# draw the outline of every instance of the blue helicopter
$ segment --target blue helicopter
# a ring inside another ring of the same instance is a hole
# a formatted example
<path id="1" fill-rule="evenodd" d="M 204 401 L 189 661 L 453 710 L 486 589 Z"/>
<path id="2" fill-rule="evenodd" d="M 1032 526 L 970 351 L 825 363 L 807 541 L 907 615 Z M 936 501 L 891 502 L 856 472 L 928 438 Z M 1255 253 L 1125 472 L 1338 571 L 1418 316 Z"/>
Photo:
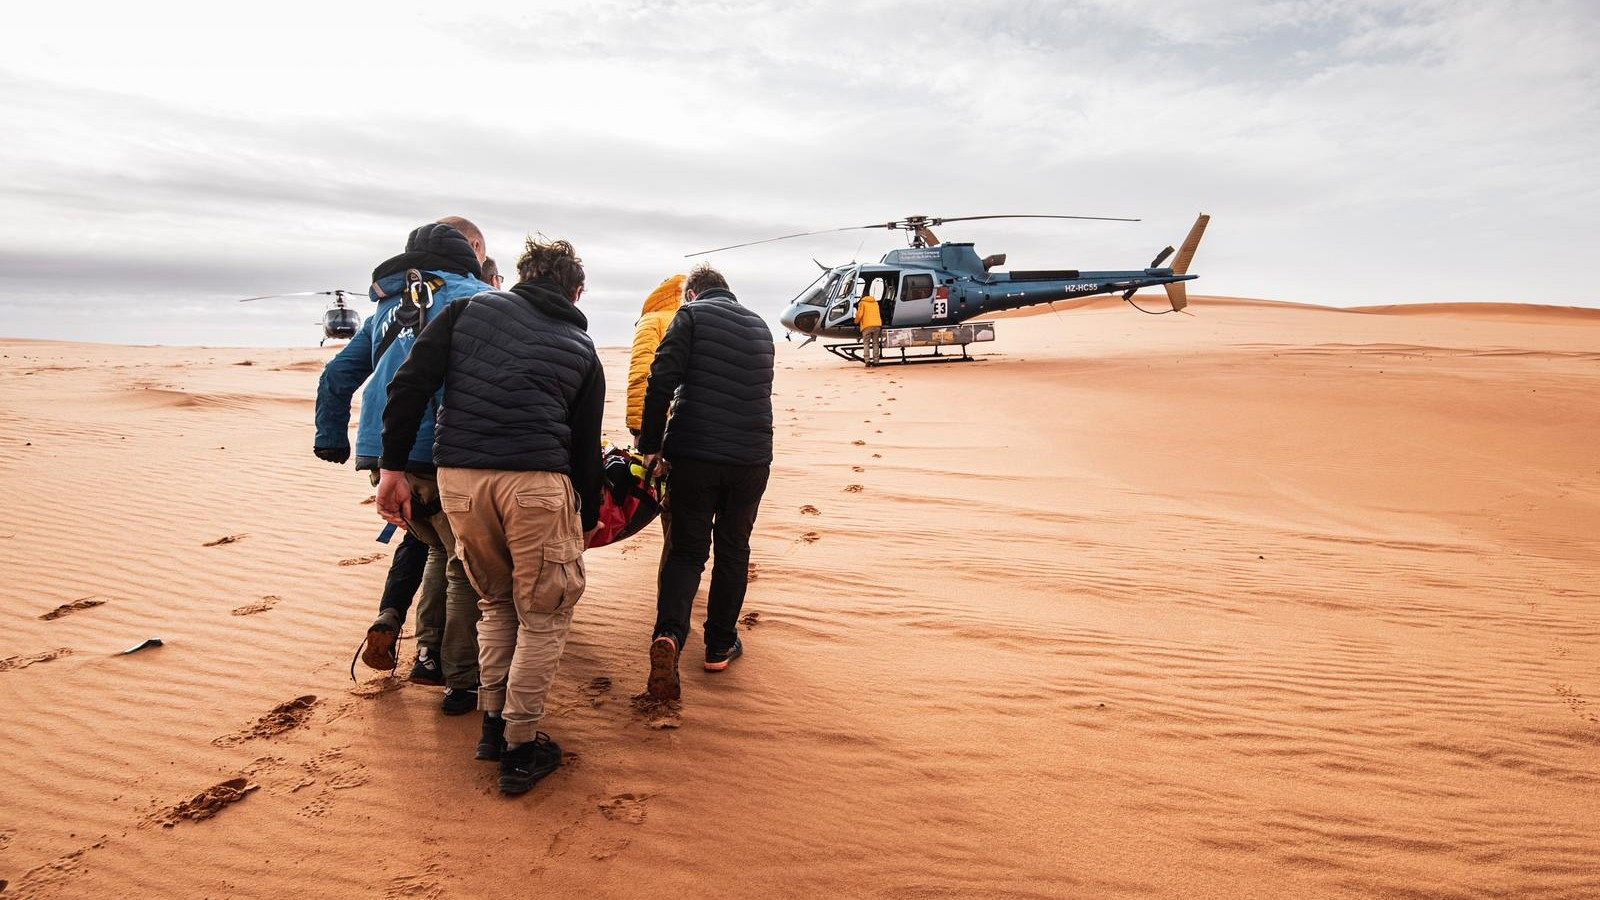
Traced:
<path id="1" fill-rule="evenodd" d="M 1004 253 L 980 258 L 972 243 L 942 242 L 931 228 L 952 222 L 1007 218 L 1084 219 L 1102 221 L 1140 221 L 1136 219 L 1090 216 L 1010 214 L 939 218 L 920 215 L 885 223 L 806 232 L 689 254 L 698 255 L 817 234 L 864 229 L 906 230 L 911 247 L 887 252 L 878 264 L 821 265 L 823 273 L 794 299 L 779 319 L 790 334 L 806 335 L 804 346 L 820 338 L 848 339 L 823 346 L 836 355 L 855 362 L 866 362 L 855 317 L 858 301 L 867 294 L 878 299 L 882 321 L 883 363 L 968 361 L 967 345 L 994 340 L 994 322 L 970 322 L 985 314 L 1101 294 L 1117 294 L 1141 312 L 1157 314 L 1180 311 L 1187 305 L 1186 282 L 1197 277 L 1187 272 L 1210 217 L 1201 213 L 1177 251 L 1168 245 L 1144 269 L 1096 271 L 1070 269 L 994 272 L 1007 261 Z M 1164 310 L 1145 309 L 1131 299 L 1140 288 L 1163 286 L 1171 308 Z M 960 357 L 943 353 L 946 348 L 960 347 Z M 1176 251 L 1171 267 L 1161 266 Z"/>
<path id="2" fill-rule="evenodd" d="M 346 305 L 346 295 L 363 296 L 365 291 L 337 289 L 329 291 L 307 291 L 242 298 L 239 302 L 249 302 L 272 299 L 329 296 L 333 297 L 332 306 L 324 312 L 321 322 L 323 337 L 319 343 L 320 347 L 329 340 L 347 341 L 355 337 L 361 326 L 362 318 L 360 314 Z"/>

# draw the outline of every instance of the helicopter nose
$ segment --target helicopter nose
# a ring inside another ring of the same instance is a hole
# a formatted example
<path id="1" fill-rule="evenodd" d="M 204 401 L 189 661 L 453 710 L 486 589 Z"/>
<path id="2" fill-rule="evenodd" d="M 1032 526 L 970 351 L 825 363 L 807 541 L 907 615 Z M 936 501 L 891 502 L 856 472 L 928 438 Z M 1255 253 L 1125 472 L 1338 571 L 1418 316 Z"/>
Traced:
<path id="1" fill-rule="evenodd" d="M 810 334 L 820 320 L 820 311 L 801 304 L 791 304 L 780 317 L 780 322 L 786 330 L 797 333 Z"/>

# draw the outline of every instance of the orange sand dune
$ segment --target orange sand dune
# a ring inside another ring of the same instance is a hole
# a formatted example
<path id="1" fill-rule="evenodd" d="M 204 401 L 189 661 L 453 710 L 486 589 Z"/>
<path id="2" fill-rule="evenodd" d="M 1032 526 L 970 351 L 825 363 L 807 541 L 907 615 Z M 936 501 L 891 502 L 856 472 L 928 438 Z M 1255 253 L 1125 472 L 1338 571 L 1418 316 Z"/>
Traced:
<path id="1" fill-rule="evenodd" d="M 0 341 L 0 568 L 0 871 L 5 897 L 968 896 L 1085 897 L 1600 897 L 1600 572 L 1599 325 L 1592 316 L 1435 307 L 1418 316 L 1196 299 L 1192 316 L 1149 317 L 1105 303 L 1003 321 L 977 363 L 868 371 L 780 343 L 778 460 L 756 537 L 746 657 L 721 676 L 687 668 L 681 722 L 645 720 L 626 700 L 644 684 L 658 531 L 589 554 L 590 579 L 544 727 L 569 751 L 568 765 L 521 800 L 496 793 L 492 766 L 470 759 L 477 722 L 438 716 L 439 692 L 345 671 L 374 608 L 388 557 L 362 479 L 311 457 L 310 400 L 323 351 L 150 349 Z M 605 352 L 613 387 L 623 385 L 624 351 Z M 116 656 L 149 636 L 166 646 Z M 620 389 L 610 411 L 622 436 Z"/>

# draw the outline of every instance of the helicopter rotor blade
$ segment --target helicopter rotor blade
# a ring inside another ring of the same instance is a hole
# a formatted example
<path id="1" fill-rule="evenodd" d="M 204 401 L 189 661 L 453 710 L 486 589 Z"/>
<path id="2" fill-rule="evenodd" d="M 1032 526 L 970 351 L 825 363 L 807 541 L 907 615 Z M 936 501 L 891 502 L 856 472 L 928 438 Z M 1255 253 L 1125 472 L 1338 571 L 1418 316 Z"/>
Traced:
<path id="1" fill-rule="evenodd" d="M 988 215 L 936 218 L 929 219 L 927 224 L 936 225 L 953 222 L 1007 218 L 1033 218 L 1136 222 L 1143 221 L 1137 218 L 1090 216 L 1043 214 L 995 214 Z"/>
<path id="2" fill-rule="evenodd" d="M 886 223 L 862 226 L 852 226 L 811 231 L 738 244 L 685 254 L 686 258 L 712 253 L 794 238 L 827 233 L 831 233 L 855 230 L 884 228 L 888 230 L 899 226 L 897 222 Z"/>
<path id="3" fill-rule="evenodd" d="M 238 302 L 249 302 L 258 300 L 269 299 L 302 297 L 321 296 L 334 296 L 342 294 L 366 294 L 364 290 L 332 290 L 328 291 L 313 291 L 282 293 L 243 298 Z"/>
<path id="4" fill-rule="evenodd" d="M 795 238 L 837 232 L 872 229 L 902 230 L 919 233 L 924 232 L 923 240 L 936 245 L 938 241 L 927 241 L 932 234 L 927 228 L 953 222 L 1007 218 L 1037 218 L 1137 222 L 1143 220 L 1135 218 L 1065 215 L 1029 214 L 993 214 L 987 215 L 956 217 L 930 217 L 920 215 L 884 223 L 861 226 L 851 226 L 810 231 L 721 247 L 709 250 L 685 254 L 685 258 Z"/>

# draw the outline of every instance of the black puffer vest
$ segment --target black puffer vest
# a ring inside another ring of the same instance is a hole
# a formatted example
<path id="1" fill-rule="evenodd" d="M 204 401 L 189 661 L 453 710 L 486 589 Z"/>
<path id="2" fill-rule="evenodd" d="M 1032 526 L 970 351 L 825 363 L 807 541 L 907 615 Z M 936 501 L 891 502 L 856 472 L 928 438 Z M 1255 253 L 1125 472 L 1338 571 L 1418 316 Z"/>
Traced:
<path id="1" fill-rule="evenodd" d="M 516 292 L 484 292 L 472 298 L 455 323 L 434 451 L 435 464 L 444 467 L 571 473 L 571 408 L 589 374 L 599 362 L 582 313 L 554 289 L 533 285 L 518 285 Z"/>
<path id="2" fill-rule="evenodd" d="M 751 466 L 769 465 L 773 457 L 773 416 L 771 400 L 775 352 L 771 331 L 759 314 L 737 302 L 732 293 L 720 288 L 705 291 L 681 308 L 676 317 L 689 319 L 693 335 L 692 348 L 682 384 L 678 389 L 665 437 L 664 450 L 669 459 L 683 458 L 723 464 Z"/>

